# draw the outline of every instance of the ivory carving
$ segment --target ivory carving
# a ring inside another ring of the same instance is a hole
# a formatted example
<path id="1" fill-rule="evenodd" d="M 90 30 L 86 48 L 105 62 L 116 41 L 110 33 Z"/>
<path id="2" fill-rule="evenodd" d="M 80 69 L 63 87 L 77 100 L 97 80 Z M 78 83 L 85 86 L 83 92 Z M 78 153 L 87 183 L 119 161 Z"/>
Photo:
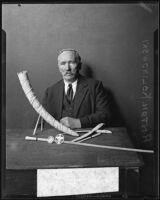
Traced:
<path id="1" fill-rule="evenodd" d="M 47 122 L 52 126 L 62 132 L 73 136 L 78 136 L 78 133 L 77 133 L 69 128 L 65 126 L 58 121 L 51 115 L 50 115 L 40 103 L 37 98 L 33 90 L 29 80 L 28 73 L 27 71 L 24 71 L 17 73 L 20 83 L 25 94 L 30 103 L 37 113 Z"/>

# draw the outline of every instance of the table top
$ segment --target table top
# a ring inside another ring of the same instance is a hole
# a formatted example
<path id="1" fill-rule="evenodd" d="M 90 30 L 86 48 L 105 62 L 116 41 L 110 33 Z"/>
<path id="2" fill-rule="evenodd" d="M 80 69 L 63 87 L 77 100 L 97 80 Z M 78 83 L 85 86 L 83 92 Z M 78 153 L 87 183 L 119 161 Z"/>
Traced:
<path id="1" fill-rule="evenodd" d="M 140 153 L 132 152 L 130 151 L 116 150 L 97 148 L 92 147 L 66 144 L 57 145 L 56 143 L 50 144 L 46 142 L 38 141 L 31 141 L 25 140 L 25 136 L 33 136 L 33 129 L 6 129 L 6 169 L 38 169 L 69 168 L 92 167 L 139 167 L 143 165 L 143 162 Z M 84 141 L 84 143 L 96 144 L 101 145 L 107 145 L 121 147 L 126 147 L 133 148 L 133 145 L 131 141 L 125 128 L 121 127 L 113 128 L 107 129 L 112 131 L 112 134 L 106 134 L 104 133 L 94 138 Z M 36 137 L 46 138 L 49 136 L 54 136 L 60 132 L 54 129 L 47 129 L 42 132 L 37 130 Z M 75 138 L 75 137 L 66 134 L 64 135 L 66 142 Z"/>

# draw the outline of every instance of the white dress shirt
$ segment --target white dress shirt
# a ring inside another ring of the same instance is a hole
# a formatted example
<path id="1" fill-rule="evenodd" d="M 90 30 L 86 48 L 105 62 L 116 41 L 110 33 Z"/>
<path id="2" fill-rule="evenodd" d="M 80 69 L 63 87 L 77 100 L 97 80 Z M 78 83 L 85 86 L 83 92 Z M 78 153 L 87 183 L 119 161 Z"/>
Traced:
<path id="1" fill-rule="evenodd" d="M 66 82 L 64 79 L 65 91 L 65 96 L 67 94 L 68 86 L 70 84 L 72 84 L 73 94 L 73 99 L 76 93 L 77 85 L 78 80 L 77 80 L 72 83 L 70 83 Z"/>

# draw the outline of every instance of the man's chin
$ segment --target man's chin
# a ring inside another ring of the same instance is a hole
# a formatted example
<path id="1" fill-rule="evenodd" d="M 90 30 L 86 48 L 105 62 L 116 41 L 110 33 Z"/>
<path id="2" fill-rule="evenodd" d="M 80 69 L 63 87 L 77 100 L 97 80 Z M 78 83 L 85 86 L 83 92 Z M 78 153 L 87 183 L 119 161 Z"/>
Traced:
<path id="1" fill-rule="evenodd" d="M 72 82 L 77 79 L 76 78 L 75 76 L 68 75 L 70 76 L 66 76 L 62 78 L 65 78 L 63 79 L 69 82 Z"/>

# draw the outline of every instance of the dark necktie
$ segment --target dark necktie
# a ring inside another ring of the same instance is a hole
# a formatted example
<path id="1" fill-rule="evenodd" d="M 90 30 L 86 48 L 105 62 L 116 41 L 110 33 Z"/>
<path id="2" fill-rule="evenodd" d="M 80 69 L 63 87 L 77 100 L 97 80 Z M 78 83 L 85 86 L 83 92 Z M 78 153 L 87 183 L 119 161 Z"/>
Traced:
<path id="1" fill-rule="evenodd" d="M 69 84 L 68 86 L 67 95 L 67 99 L 70 104 L 73 98 L 73 93 L 72 84 Z"/>

